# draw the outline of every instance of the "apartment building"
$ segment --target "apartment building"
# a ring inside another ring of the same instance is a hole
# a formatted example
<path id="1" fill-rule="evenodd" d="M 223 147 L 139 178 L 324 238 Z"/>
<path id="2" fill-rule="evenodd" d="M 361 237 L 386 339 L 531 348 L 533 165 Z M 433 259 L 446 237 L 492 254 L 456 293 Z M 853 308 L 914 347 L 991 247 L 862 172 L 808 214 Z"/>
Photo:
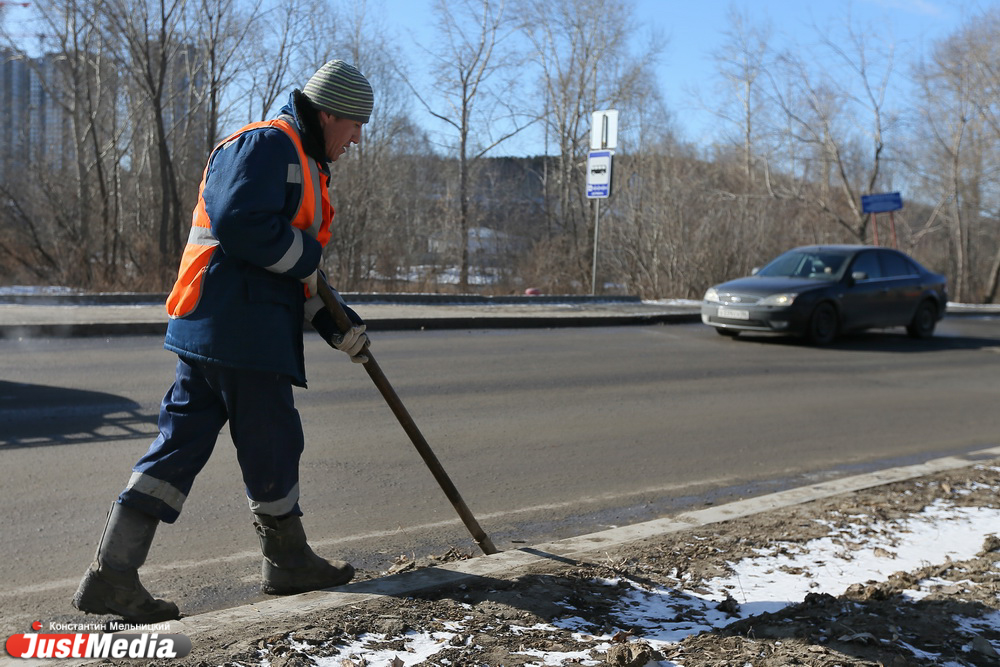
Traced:
<path id="1" fill-rule="evenodd" d="M 51 85 L 59 80 L 58 60 L 53 56 L 28 57 L 3 47 L 0 51 L 0 179 L 6 180 L 14 174 L 24 172 L 27 165 L 50 164 L 54 167 L 66 160 L 68 119 L 62 106 L 54 100 Z"/>

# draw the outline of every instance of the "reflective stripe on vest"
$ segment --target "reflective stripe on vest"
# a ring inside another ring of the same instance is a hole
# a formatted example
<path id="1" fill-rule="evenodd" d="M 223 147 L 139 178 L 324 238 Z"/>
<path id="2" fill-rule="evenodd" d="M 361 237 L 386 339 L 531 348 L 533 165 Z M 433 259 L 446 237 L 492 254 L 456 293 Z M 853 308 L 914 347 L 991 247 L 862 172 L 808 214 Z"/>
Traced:
<path id="1" fill-rule="evenodd" d="M 332 216 L 324 216 L 324 211 L 330 208 L 326 177 L 319 170 L 318 163 L 306 155 L 298 132 L 291 117 L 282 115 L 277 119 L 253 123 L 235 132 L 217 145 L 212 154 L 230 147 L 241 134 L 254 129 L 271 127 L 282 130 L 292 140 L 300 162 L 287 165 L 286 182 L 300 185 L 302 194 L 291 220 L 294 241 L 277 262 L 264 268 L 275 273 L 284 273 L 294 267 L 301 257 L 304 250 L 303 233 L 309 234 L 325 247 L 330 237 L 329 227 Z M 204 191 L 211 155 L 199 188 L 199 199 L 192 215 L 192 225 L 182 257 L 176 282 L 167 300 L 167 313 L 172 318 L 184 317 L 194 311 L 201 298 L 204 277 L 219 242 L 212 232 L 205 208 Z"/>

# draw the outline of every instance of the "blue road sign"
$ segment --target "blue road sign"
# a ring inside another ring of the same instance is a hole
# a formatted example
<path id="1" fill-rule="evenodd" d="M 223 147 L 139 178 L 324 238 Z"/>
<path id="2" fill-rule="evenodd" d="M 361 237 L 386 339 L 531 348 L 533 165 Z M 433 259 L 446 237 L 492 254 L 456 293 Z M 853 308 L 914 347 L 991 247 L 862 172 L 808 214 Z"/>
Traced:
<path id="1" fill-rule="evenodd" d="M 587 198 L 606 198 L 610 196 L 611 182 L 611 169 L 613 152 L 609 150 L 591 151 L 588 156 L 587 171 L 586 194 Z"/>
<path id="2" fill-rule="evenodd" d="M 608 198 L 610 194 L 610 186 L 608 183 L 600 184 L 594 184 L 588 183 L 587 185 L 586 198 Z"/>
<path id="3" fill-rule="evenodd" d="M 868 195 L 864 195 L 861 197 L 863 213 L 879 213 L 900 210 L 903 206 L 901 196 L 899 192 Z"/>

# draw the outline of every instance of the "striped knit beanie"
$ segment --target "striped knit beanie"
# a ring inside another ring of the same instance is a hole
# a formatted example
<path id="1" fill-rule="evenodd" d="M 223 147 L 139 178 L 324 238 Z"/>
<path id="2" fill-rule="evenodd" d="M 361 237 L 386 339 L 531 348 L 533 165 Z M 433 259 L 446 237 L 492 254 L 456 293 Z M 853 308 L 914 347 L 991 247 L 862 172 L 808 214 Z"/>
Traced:
<path id="1" fill-rule="evenodd" d="M 374 102 L 373 91 L 368 81 L 357 68 L 341 60 L 332 60 L 323 65 L 309 80 L 303 89 L 303 93 L 313 106 L 336 116 L 365 123 L 369 121 Z"/>

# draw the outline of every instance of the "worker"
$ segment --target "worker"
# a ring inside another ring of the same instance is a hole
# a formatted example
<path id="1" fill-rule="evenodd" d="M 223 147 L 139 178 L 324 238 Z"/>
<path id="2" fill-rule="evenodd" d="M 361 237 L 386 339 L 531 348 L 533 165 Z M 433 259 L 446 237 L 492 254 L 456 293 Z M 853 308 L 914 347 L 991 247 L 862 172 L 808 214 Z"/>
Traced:
<path id="1" fill-rule="evenodd" d="M 222 141 L 209 156 L 177 280 L 166 302 L 169 320 L 164 346 L 178 355 L 175 380 L 160 404 L 159 435 L 136 464 L 126 486 L 112 506 L 95 556 L 72 601 L 81 612 L 116 615 L 131 623 L 151 623 L 180 618 L 177 604 L 152 597 L 138 578 L 159 522 L 173 523 L 178 518 L 194 480 L 209 459 L 221 430 L 228 421 L 263 558 L 261 579 L 263 593 L 281 595 L 339 586 L 351 580 L 355 571 L 348 562 L 324 560 L 309 548 L 301 521 L 298 472 L 304 441 L 300 418 L 293 401 L 292 386 L 306 387 L 303 346 L 305 319 L 334 347 L 348 354 L 353 362 L 364 363 L 369 342 L 362 318 L 345 306 L 354 326 L 341 334 L 318 294 L 321 253 L 329 239 L 334 212 L 329 197 L 330 166 L 353 144 L 361 144 L 363 124 L 369 122 L 374 99 L 369 81 L 351 64 L 336 59 L 323 65 L 271 120 L 249 124 Z"/>

